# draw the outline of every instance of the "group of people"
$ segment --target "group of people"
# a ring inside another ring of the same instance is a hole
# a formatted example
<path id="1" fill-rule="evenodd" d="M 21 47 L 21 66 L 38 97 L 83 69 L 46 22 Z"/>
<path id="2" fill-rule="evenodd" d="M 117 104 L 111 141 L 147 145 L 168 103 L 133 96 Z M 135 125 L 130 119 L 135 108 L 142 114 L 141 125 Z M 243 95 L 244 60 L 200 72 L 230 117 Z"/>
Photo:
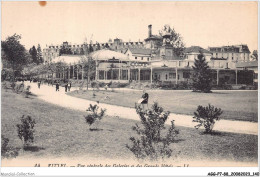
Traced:
<path id="1" fill-rule="evenodd" d="M 64 86 L 65 88 L 65 92 L 70 91 L 72 85 L 71 82 L 66 82 Z M 56 84 L 56 91 L 59 91 L 60 84 L 58 81 Z"/>

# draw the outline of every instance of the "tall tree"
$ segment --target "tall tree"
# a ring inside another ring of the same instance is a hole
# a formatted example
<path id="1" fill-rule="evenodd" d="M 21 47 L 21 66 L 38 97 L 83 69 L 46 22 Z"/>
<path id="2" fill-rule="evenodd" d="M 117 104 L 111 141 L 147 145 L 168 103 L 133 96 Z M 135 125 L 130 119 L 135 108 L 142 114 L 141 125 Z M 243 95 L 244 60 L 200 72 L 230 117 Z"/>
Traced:
<path id="1" fill-rule="evenodd" d="M 92 59 L 92 57 L 88 55 L 84 56 L 81 57 L 81 62 L 83 66 L 83 69 L 86 74 L 87 78 L 87 89 L 88 91 L 88 86 L 91 79 L 96 77 L 96 61 Z"/>
<path id="2" fill-rule="evenodd" d="M 192 67 L 194 72 L 193 75 L 193 89 L 194 91 L 198 91 L 208 93 L 211 91 L 211 81 L 212 83 L 211 71 L 209 68 L 208 63 L 207 63 L 203 54 L 199 54 L 198 57 L 198 59 L 195 59 L 195 62 L 193 67 Z"/>
<path id="3" fill-rule="evenodd" d="M 180 34 L 176 32 L 174 28 L 172 28 L 168 25 L 164 25 L 163 29 L 160 31 L 159 32 L 160 36 L 162 36 L 166 33 L 170 34 L 171 35 L 170 40 L 170 42 L 173 47 L 174 52 L 177 56 L 181 56 L 183 54 L 184 48 L 185 46 L 182 38 Z"/>
<path id="4" fill-rule="evenodd" d="M 97 43 L 97 47 L 96 50 L 100 50 L 101 48 L 99 43 Z"/>
<path id="5" fill-rule="evenodd" d="M 92 44 L 90 44 L 88 50 L 88 52 L 89 54 L 94 51 Z"/>
<path id="6" fill-rule="evenodd" d="M 2 52 L 1 56 L 3 61 L 4 59 L 8 66 L 7 67 L 11 68 L 13 73 L 13 77 L 17 76 L 16 75 L 15 73 L 17 72 L 21 72 L 23 68 L 26 64 L 30 62 L 30 57 L 24 46 L 21 44 L 20 43 L 21 36 L 16 34 L 13 35 L 8 37 L 7 38 L 5 41 L 1 41 L 2 48 Z"/>
<path id="7" fill-rule="evenodd" d="M 37 50 L 37 60 L 38 64 L 42 64 L 44 61 L 43 60 L 41 48 L 39 43 L 38 45 Z"/>
<path id="8" fill-rule="evenodd" d="M 37 51 L 34 45 L 31 49 L 30 47 L 29 53 L 30 53 L 32 58 L 32 62 L 38 64 L 37 57 Z"/>

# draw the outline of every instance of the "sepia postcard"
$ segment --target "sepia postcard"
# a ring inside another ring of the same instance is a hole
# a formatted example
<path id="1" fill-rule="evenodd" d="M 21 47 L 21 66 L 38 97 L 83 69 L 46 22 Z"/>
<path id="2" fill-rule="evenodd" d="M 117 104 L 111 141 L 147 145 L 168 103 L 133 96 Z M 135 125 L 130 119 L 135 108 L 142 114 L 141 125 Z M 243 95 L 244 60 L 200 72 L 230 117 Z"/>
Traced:
<path id="1" fill-rule="evenodd" d="M 221 176 L 259 176 L 258 146 L 258 1 L 107 1 L 1 1 L 1 176 L 46 176 L 50 175 L 69 176 L 73 175 L 86 176 L 104 176 L 109 175 L 132 176 L 182 176 L 186 175 Z"/>

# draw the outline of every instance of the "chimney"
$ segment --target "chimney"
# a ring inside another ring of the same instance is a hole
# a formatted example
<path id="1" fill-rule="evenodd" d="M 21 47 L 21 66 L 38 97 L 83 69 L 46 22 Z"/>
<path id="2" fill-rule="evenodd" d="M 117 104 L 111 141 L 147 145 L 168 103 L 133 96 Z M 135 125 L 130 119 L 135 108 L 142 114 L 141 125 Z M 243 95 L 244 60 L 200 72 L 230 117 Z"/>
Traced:
<path id="1" fill-rule="evenodd" d="M 152 25 L 148 25 L 148 37 L 149 39 L 152 35 Z"/>

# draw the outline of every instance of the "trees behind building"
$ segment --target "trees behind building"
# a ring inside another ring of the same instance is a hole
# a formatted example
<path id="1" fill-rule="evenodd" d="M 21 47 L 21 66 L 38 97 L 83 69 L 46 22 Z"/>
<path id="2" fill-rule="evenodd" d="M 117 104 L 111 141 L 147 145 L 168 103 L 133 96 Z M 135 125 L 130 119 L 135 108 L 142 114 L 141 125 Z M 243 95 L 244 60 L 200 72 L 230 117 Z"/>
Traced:
<path id="1" fill-rule="evenodd" d="M 170 33 L 171 37 L 170 35 L 170 43 L 172 44 L 174 53 L 178 56 L 181 56 L 183 53 L 185 45 L 184 44 L 183 39 L 179 33 L 178 34 L 172 26 L 172 28 L 168 25 L 164 25 L 163 29 L 159 32 L 160 36 L 162 36 L 166 29 L 168 33 Z"/>
<path id="2" fill-rule="evenodd" d="M 29 52 L 31 56 L 32 60 L 32 62 L 38 65 L 43 63 L 43 60 L 41 48 L 39 44 L 38 45 L 37 50 L 35 46 L 33 46 L 33 47 L 29 49 Z"/>

